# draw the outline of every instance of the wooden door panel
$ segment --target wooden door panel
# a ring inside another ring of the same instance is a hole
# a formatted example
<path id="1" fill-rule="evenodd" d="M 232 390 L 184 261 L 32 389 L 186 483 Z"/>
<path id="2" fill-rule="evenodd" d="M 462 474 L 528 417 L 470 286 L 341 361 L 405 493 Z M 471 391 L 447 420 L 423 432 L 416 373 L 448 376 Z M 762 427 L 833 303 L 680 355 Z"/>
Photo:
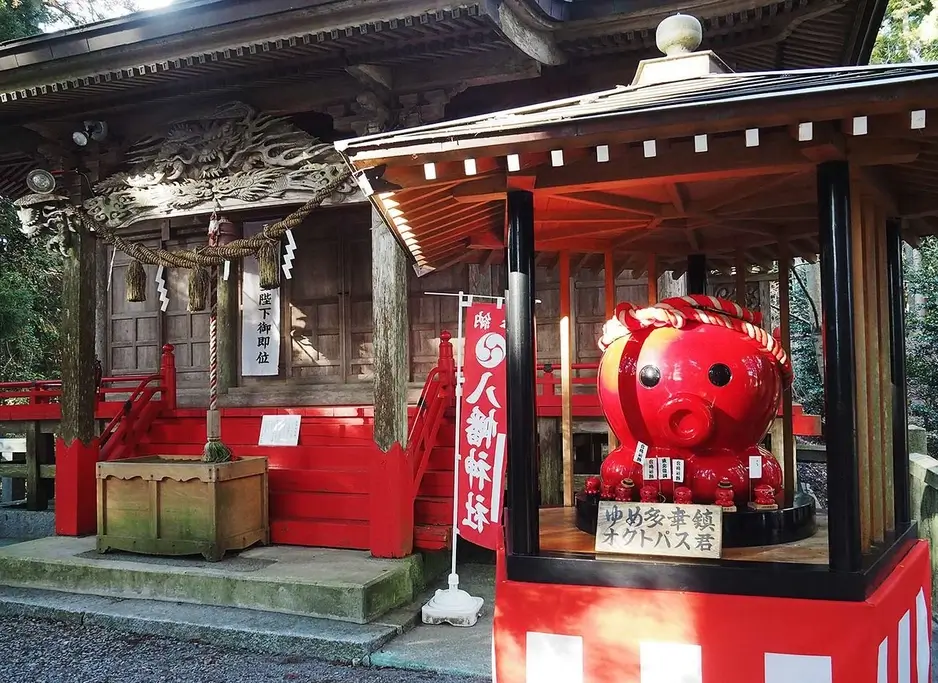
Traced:
<path id="1" fill-rule="evenodd" d="M 108 358 L 102 359 L 107 374 L 117 375 L 154 373 L 158 370 L 161 348 L 159 302 L 155 282 L 156 266 L 145 265 L 146 281 L 146 302 L 127 302 L 126 297 L 126 272 L 131 259 L 120 251 L 114 256 L 108 301 L 109 313 Z M 143 245 L 154 247 L 160 245 L 157 238 L 140 240 Z"/>
<path id="2" fill-rule="evenodd" d="M 345 309 L 348 333 L 345 337 L 349 342 L 346 352 L 346 382 L 372 381 L 374 360 L 373 341 L 373 326 L 372 255 L 370 212 L 349 211 L 349 227 L 343 232 L 345 239 L 343 260 L 345 268 Z"/>
<path id="3" fill-rule="evenodd" d="M 455 340 L 457 334 L 459 308 L 458 297 L 429 295 L 424 292 L 436 292 L 457 294 L 460 290 L 468 291 L 469 277 L 468 265 L 459 264 L 443 271 L 435 272 L 419 278 L 411 272 L 409 284 L 410 360 L 411 376 L 409 381 L 422 383 L 433 368 L 437 366 L 439 355 L 439 337 L 443 330 L 449 331 Z"/>
<path id="4" fill-rule="evenodd" d="M 342 354 L 341 271 L 341 242 L 338 236 L 329 232 L 326 225 L 302 226 L 294 232 L 297 248 L 294 276 L 289 282 L 290 376 L 327 383 L 343 382 Z"/>
<path id="5" fill-rule="evenodd" d="M 190 270 L 181 268 L 170 268 L 165 270 L 169 302 L 164 317 L 165 338 L 167 343 L 174 345 L 176 356 L 177 379 L 180 384 L 199 384 L 207 386 L 209 379 L 209 349 L 210 301 L 204 311 L 188 312 L 188 294 Z M 172 250 L 193 249 L 206 244 L 207 237 L 194 234 L 174 239 L 167 243 L 167 248 Z"/>

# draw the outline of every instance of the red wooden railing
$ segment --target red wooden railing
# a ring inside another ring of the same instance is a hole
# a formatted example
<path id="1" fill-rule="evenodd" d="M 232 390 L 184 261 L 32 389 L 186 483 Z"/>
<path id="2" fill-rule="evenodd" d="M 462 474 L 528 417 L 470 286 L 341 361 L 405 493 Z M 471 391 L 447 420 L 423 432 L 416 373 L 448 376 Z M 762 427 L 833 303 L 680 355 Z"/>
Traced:
<path id="1" fill-rule="evenodd" d="M 438 366 L 429 373 L 417 404 L 417 410 L 408 441 L 407 456 L 413 467 L 414 477 L 413 496 L 416 497 L 429 464 L 432 451 L 437 444 L 437 438 L 447 410 L 454 406 L 455 394 L 455 363 L 450 333 L 444 330 L 440 336 L 439 355 Z"/>
<path id="2" fill-rule="evenodd" d="M 603 417 L 596 390 L 598 363 L 573 363 L 572 370 L 571 402 L 574 417 Z M 537 417 L 562 417 L 562 380 L 558 367 L 550 363 L 537 365 Z"/>
<path id="3" fill-rule="evenodd" d="M 159 412 L 176 409 L 176 386 L 174 346 L 163 346 L 159 373 L 147 375 L 129 375 L 97 378 L 95 401 L 95 418 L 109 420 L 99 438 L 102 449 L 102 459 L 113 459 L 121 456 L 149 426 Z M 16 382 L 0 383 L 0 421 L 22 421 L 55 420 L 61 418 L 60 403 L 63 383 L 59 380 L 41 380 L 29 382 Z M 122 400 L 117 397 L 128 396 Z"/>

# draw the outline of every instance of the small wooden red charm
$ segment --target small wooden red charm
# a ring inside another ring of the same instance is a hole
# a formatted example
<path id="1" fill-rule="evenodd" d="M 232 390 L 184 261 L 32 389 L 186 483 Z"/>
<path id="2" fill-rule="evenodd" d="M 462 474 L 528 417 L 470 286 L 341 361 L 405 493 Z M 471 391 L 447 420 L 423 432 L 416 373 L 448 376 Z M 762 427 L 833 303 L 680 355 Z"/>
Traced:
<path id="1" fill-rule="evenodd" d="M 723 508 L 723 512 L 734 512 L 737 510 L 734 499 L 735 495 L 731 482 L 727 479 L 722 479 L 717 487 L 715 504 Z"/>

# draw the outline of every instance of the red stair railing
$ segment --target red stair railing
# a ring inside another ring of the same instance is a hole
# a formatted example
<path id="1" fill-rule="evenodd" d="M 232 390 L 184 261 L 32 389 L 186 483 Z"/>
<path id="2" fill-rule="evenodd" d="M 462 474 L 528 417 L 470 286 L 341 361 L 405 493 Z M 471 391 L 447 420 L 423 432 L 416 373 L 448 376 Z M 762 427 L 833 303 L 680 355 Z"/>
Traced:
<path id="1" fill-rule="evenodd" d="M 158 403 L 159 407 L 148 411 L 152 421 L 157 412 L 176 410 L 176 385 L 174 347 L 166 344 L 162 350 L 160 369 L 157 374 L 102 377 L 96 372 L 96 397 L 95 416 L 100 419 L 109 419 L 100 436 L 102 459 L 112 459 L 133 443 L 149 426 L 149 421 L 140 419 L 145 415 L 148 405 Z M 61 416 L 58 407 L 61 399 L 62 385 L 60 380 L 39 380 L 37 381 L 0 383 L 0 406 L 7 406 L 15 410 L 10 418 L 19 420 L 57 419 Z M 115 398 L 129 394 L 122 402 Z"/>
<path id="2" fill-rule="evenodd" d="M 413 467 L 414 475 L 413 496 L 417 496 L 433 450 L 437 443 L 437 438 L 447 410 L 454 406 L 456 369 L 450 332 L 442 331 L 440 337 L 438 366 L 429 373 L 418 401 L 416 414 L 408 441 L 407 456 Z"/>

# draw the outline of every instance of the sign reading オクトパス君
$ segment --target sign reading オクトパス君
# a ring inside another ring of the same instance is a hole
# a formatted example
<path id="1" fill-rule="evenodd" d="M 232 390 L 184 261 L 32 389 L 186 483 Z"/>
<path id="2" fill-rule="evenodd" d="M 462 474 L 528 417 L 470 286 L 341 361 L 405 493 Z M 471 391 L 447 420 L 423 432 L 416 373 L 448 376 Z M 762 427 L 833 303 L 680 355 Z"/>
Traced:
<path id="1" fill-rule="evenodd" d="M 668 556 L 719 559 L 722 548 L 722 510 L 719 506 L 665 503 L 638 503 L 603 500 L 599 505 L 595 543 L 595 552 L 659 556 Z"/>

